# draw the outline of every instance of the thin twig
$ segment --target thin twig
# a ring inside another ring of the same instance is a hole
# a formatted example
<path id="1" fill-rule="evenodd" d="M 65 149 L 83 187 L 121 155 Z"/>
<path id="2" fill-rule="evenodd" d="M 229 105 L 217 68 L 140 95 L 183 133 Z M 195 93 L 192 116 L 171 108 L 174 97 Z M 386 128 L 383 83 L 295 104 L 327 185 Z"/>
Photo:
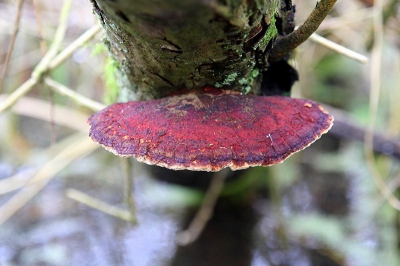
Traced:
<path id="1" fill-rule="evenodd" d="M 57 55 L 58 51 L 61 46 L 62 42 L 64 39 L 67 27 L 68 16 L 69 12 L 72 2 L 72 0 L 64 0 L 61 12 L 58 26 L 55 33 L 53 41 L 47 52 L 43 58 L 35 68 L 32 74 L 32 78 L 39 80 L 45 72 L 49 71 L 49 64 L 52 59 Z"/>
<path id="2" fill-rule="evenodd" d="M 20 99 L 13 107 L 11 111 L 16 114 L 34 118 L 39 119 L 46 121 L 49 121 L 50 119 L 48 111 L 46 111 L 50 109 L 50 102 L 37 98 L 29 97 L 25 96 Z M 86 122 L 88 114 L 68 107 L 59 105 L 55 105 L 55 110 L 54 114 L 55 122 L 59 125 L 66 126 L 72 129 L 83 132 L 88 132 L 88 126 Z M 7 98 L 5 95 L 0 95 L 0 101 Z"/>
<path id="3" fill-rule="evenodd" d="M 125 181 L 124 188 L 124 200 L 131 214 L 131 221 L 135 223 L 137 222 L 136 217 L 136 205 L 134 201 L 133 192 L 132 162 L 131 162 L 130 158 L 122 158 L 125 167 L 124 172 L 124 177 Z"/>
<path id="4" fill-rule="evenodd" d="M 29 169 L 28 171 L 23 171 L 14 175 L 0 180 L 0 195 L 8 193 L 21 188 L 28 184 L 32 184 L 43 181 L 39 178 L 33 179 L 34 174 L 35 175 L 42 169 L 43 165 L 36 166 L 29 168 L 29 165 L 33 165 L 33 163 L 26 162 L 24 167 Z M 40 161 L 44 160 L 48 161 L 56 155 L 72 145 L 82 140 L 82 134 L 75 134 L 58 141 L 55 145 L 50 147 L 45 150 L 38 153 L 35 153 L 34 157 L 39 158 L 44 158 Z M 35 161 L 35 165 L 39 162 Z"/>
<path id="5" fill-rule="evenodd" d="M 327 105 L 323 105 L 324 109 L 328 111 L 335 119 L 334 125 L 331 129 L 328 134 L 332 134 L 341 137 L 362 142 L 366 141 L 365 140 L 365 135 L 367 131 L 364 126 L 362 126 L 349 114 L 344 111 L 337 109 Z M 373 148 L 375 152 L 378 152 L 397 159 L 400 160 L 400 139 L 389 136 L 387 132 L 383 132 L 373 131 Z"/>
<path id="6" fill-rule="evenodd" d="M 308 38 L 311 40 L 332 50 L 345 56 L 355 60 L 361 63 L 365 64 L 369 61 L 367 57 L 356 52 L 336 43 L 325 38 L 315 33 L 314 33 Z"/>
<path id="7" fill-rule="evenodd" d="M 72 144 L 53 158 L 53 159 L 47 162 L 41 169 L 31 180 L 27 185 L 2 206 L 0 208 L 0 226 L 6 221 L 34 197 L 54 176 L 57 173 L 78 158 L 87 155 L 97 149 L 98 145 L 93 142 L 86 134 L 78 133 L 82 136 L 78 141 Z"/>
<path id="8" fill-rule="evenodd" d="M 269 56 L 269 61 L 278 61 L 282 59 L 286 56 L 297 47 L 305 41 L 314 33 L 330 11 L 337 0 L 321 0 L 317 2 L 316 6 L 310 15 L 305 21 L 298 29 L 291 33 L 285 36 L 280 38 L 275 42 L 273 47 Z"/>
<path id="9" fill-rule="evenodd" d="M 41 16 L 38 4 L 35 2 L 38 0 L 32 0 L 33 9 L 35 14 L 37 24 L 38 28 L 38 33 L 40 40 L 39 39 L 40 44 L 40 48 L 43 56 L 45 54 L 47 50 L 47 46 L 45 40 L 44 42 L 43 33 L 43 29 L 41 21 Z"/>
<path id="10" fill-rule="evenodd" d="M 49 89 L 48 92 L 49 92 L 50 104 L 49 112 L 50 122 L 49 120 L 50 128 L 50 141 L 52 147 L 56 142 L 56 138 L 55 121 L 55 109 L 54 94 L 54 90 Z"/>
<path id="11" fill-rule="evenodd" d="M 18 4 L 17 5 L 17 14 L 14 23 L 13 31 L 11 39 L 6 57 L 2 70 L 0 77 L 0 94 L 3 90 L 3 86 L 5 78 L 7 74 L 9 64 L 13 50 L 15 43 L 16 37 L 18 33 L 22 7 L 24 0 L 19 0 Z"/>
<path id="12" fill-rule="evenodd" d="M 26 53 L 16 54 L 15 53 L 10 64 L 13 64 L 14 66 L 8 70 L 7 75 L 10 76 L 15 75 L 19 73 L 29 71 L 38 63 L 35 63 L 43 57 L 40 53 L 40 49 L 33 49 Z M 0 67 L 3 67 L 3 64 L 0 64 Z"/>
<path id="13" fill-rule="evenodd" d="M 63 63 L 67 59 L 80 47 L 84 45 L 87 41 L 91 39 L 99 32 L 100 32 L 101 28 L 99 25 L 95 25 L 85 32 L 79 37 L 64 49 L 55 57 L 51 61 L 49 64 L 49 69 L 54 69 Z"/>
<path id="14" fill-rule="evenodd" d="M 125 210 L 109 204 L 100 200 L 90 196 L 85 193 L 82 192 L 75 189 L 67 189 L 66 192 L 66 196 L 77 201 L 90 207 L 110 215 L 121 219 L 127 221 L 131 222 L 135 222 L 135 218 L 133 217 L 129 211 Z"/>
<path id="15" fill-rule="evenodd" d="M 75 102 L 92 110 L 96 111 L 100 111 L 100 110 L 105 108 L 105 105 L 90 99 L 82 95 L 59 83 L 55 81 L 50 78 L 46 77 L 45 80 L 45 84 L 51 88 L 52 90 L 70 98 L 75 101 Z"/>
<path id="16" fill-rule="evenodd" d="M 392 193 L 383 180 L 381 175 L 376 165 L 373 150 L 373 133 L 375 126 L 379 103 L 381 84 L 381 80 L 380 76 L 382 60 L 383 40 L 383 19 L 382 15 L 383 5 L 383 0 L 375 0 L 374 5 L 374 14 L 373 18 L 374 34 L 374 43 L 371 54 L 371 71 L 370 80 L 371 84 L 370 93 L 370 105 L 369 122 L 365 137 L 364 151 L 366 158 L 366 163 L 376 185 L 383 197 L 387 199 L 389 204 L 395 209 L 400 210 L 400 202 Z"/>
<path id="17" fill-rule="evenodd" d="M 94 26 L 83 34 L 77 39 L 56 56 L 50 63 L 48 69 L 52 69 L 56 68 L 59 64 L 63 63 L 69 56 L 71 56 L 74 51 L 84 44 L 89 40 L 94 37 L 96 33 L 100 30 L 99 26 Z M 39 80 L 32 77 L 29 79 L 6 98 L 4 101 L 0 102 L 0 114 L 9 108 L 20 98 L 30 91 L 34 85 L 36 85 Z"/>
<path id="18" fill-rule="evenodd" d="M 48 66 L 50 61 L 57 53 L 65 34 L 67 23 L 67 15 L 69 11 L 71 4 L 72 0 L 65 0 L 62 7 L 61 14 L 58 26 L 56 30 L 55 37 L 49 50 L 36 67 L 32 74 L 30 79 L 12 93 L 4 102 L 0 103 L 0 113 L 1 113 L 8 108 L 13 104 L 21 97 L 30 91 L 33 86 L 37 83 L 45 72 L 48 71 Z"/>
<path id="19" fill-rule="evenodd" d="M 30 91 L 37 82 L 37 80 L 35 80 L 32 78 L 31 78 L 26 81 L 12 93 L 7 97 L 4 101 L 0 102 L 0 114 L 10 107 L 19 99 Z"/>
<path id="20" fill-rule="evenodd" d="M 210 185 L 205 195 L 203 202 L 195 216 L 191 222 L 188 229 L 182 231 L 177 234 L 176 239 L 176 244 L 183 246 L 187 245 L 195 241 L 199 236 L 212 216 L 216 202 L 219 197 L 224 185 L 224 183 L 228 175 L 229 171 L 228 169 L 224 169 L 215 173 L 213 177 Z"/>
<path id="21" fill-rule="evenodd" d="M 0 180 L 0 195 L 2 195 L 13 191 L 21 188 L 25 186 L 36 172 L 39 170 L 39 167 L 35 167 L 31 169 L 30 169 L 21 173 L 18 173 L 14 175 Z"/>

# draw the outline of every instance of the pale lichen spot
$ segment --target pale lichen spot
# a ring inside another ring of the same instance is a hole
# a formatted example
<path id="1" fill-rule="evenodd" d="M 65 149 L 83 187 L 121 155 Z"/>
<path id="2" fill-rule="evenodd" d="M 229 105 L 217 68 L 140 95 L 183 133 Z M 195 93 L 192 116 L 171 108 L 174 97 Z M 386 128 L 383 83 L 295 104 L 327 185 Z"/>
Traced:
<path id="1" fill-rule="evenodd" d="M 171 97 L 168 99 L 168 103 L 165 107 L 171 111 L 175 110 L 175 106 L 190 105 L 191 105 L 197 110 L 203 108 L 205 108 L 205 105 L 204 105 L 196 94 L 192 93 L 193 94 L 188 94 Z"/>

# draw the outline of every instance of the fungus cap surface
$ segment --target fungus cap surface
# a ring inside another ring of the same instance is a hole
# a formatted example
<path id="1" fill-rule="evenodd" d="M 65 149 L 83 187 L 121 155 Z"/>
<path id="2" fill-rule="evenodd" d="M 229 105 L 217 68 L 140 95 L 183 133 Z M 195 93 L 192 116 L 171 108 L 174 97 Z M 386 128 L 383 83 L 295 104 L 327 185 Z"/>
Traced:
<path id="1" fill-rule="evenodd" d="M 244 95 L 236 92 L 207 88 L 187 93 L 149 101 L 140 101 L 114 104 L 93 115 L 88 121 L 91 127 L 90 134 L 92 139 L 117 155 L 135 157 L 138 161 L 177 170 L 218 171 L 228 166 L 233 170 L 245 169 L 251 166 L 267 166 L 280 163 L 292 154 L 307 147 L 330 129 L 333 119 L 322 107 L 310 100 L 300 99 L 278 96 L 266 96 Z"/>

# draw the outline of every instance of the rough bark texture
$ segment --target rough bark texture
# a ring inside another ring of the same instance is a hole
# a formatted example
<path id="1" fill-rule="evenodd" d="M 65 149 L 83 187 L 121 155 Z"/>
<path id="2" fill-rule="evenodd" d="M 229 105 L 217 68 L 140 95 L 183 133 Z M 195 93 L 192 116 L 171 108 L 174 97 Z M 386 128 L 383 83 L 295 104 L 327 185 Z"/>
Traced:
<path id="1" fill-rule="evenodd" d="M 106 32 L 108 45 L 112 55 L 118 63 L 118 73 L 121 90 L 119 101 L 152 99 L 163 97 L 176 90 L 209 86 L 220 87 L 245 92 L 259 93 L 263 74 L 268 69 L 268 53 L 278 32 L 285 34 L 292 29 L 291 18 L 287 14 L 291 9 L 291 1 L 285 0 L 224 0 L 171 0 L 167 1 L 131 0 L 91 0 L 96 13 Z"/>

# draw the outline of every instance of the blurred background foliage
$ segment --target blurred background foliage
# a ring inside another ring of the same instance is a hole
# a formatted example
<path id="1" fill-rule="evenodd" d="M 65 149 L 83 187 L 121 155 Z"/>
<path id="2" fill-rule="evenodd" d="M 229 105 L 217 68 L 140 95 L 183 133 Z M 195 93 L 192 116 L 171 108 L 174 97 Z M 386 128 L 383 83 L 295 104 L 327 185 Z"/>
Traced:
<path id="1" fill-rule="evenodd" d="M 87 136 L 86 118 L 94 112 L 68 97 L 54 92 L 42 84 L 38 84 L 9 110 L 0 114 L 0 265 L 180 265 L 176 257 L 180 250 L 173 240 L 183 225 L 187 208 L 195 208 L 201 202 L 202 192 L 157 181 L 149 177 L 144 166 L 133 162 L 134 199 L 136 206 L 136 225 L 87 206 L 73 199 L 79 191 L 114 206 L 107 209 L 128 210 L 123 196 L 126 185 L 123 177 L 126 162 L 106 151 L 82 142 Z M 251 252 L 247 265 L 400 265 L 399 210 L 387 202 L 373 180 L 381 177 L 396 197 L 400 183 L 399 158 L 379 153 L 375 154 L 374 162 L 365 157 L 363 142 L 354 140 L 344 127 L 340 136 L 335 132 L 325 135 L 309 148 L 293 156 L 283 163 L 272 167 L 250 169 L 242 181 L 227 185 L 222 197 L 240 194 L 256 185 L 263 188 L 252 201 L 251 212 L 245 220 L 255 219 L 255 226 L 245 233 L 252 236 L 252 244 L 244 243 Z M 311 41 L 303 43 L 290 61 L 299 70 L 300 78 L 292 92 L 292 97 L 304 97 L 341 110 L 364 130 L 370 121 L 371 75 L 377 67 L 381 78 L 375 133 L 384 135 L 399 146 L 400 120 L 400 41 L 400 4 L 395 1 L 384 1 L 384 12 L 382 63 L 377 65 L 361 64 Z M 22 5 L 19 28 L 10 63 L 3 85 L 1 100 L 26 81 L 53 41 L 63 1 L 29 0 Z M 112 72 L 113 64 L 102 44 L 100 33 L 75 51 L 65 63 L 50 72 L 52 79 L 95 101 L 108 103 L 113 101 L 113 90 L 105 89 L 115 87 Z M 374 1 L 338 0 L 332 13 L 321 26 L 318 33 L 353 50 L 370 57 L 374 40 L 373 21 Z M 68 16 L 67 29 L 61 48 L 66 47 L 97 22 L 89 2 L 74 0 Z M 0 4 L 0 70 L 4 66 L 19 1 L 3 0 Z M 44 168 L 51 173 L 45 184 L 20 204 L 32 185 L 25 186 L 34 175 Z M 316 1 L 295 1 L 297 23 L 301 23 L 311 11 Z M 66 151 L 74 150 L 76 154 L 59 159 L 67 164 L 64 168 L 56 158 Z M 380 177 L 370 170 L 368 163 L 375 165 Z M 240 254 L 231 253 L 230 256 L 240 261 Z"/>

